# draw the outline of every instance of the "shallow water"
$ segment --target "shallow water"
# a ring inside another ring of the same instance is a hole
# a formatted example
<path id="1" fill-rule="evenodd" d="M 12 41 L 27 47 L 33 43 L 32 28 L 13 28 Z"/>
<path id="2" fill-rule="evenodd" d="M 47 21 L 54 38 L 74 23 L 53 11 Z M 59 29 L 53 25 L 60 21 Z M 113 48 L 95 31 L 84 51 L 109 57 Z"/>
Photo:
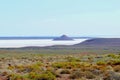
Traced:
<path id="1" fill-rule="evenodd" d="M 59 45 L 73 45 L 79 43 L 80 43 L 86 40 L 87 39 L 76 39 L 73 41 L 54 41 L 51 39 L 29 39 L 31 40 L 25 39 L 27 40 L 23 39 L 25 40 L 0 40 L 0 48 L 16 48 L 28 46 L 40 46 L 41 47 L 46 46 Z"/>

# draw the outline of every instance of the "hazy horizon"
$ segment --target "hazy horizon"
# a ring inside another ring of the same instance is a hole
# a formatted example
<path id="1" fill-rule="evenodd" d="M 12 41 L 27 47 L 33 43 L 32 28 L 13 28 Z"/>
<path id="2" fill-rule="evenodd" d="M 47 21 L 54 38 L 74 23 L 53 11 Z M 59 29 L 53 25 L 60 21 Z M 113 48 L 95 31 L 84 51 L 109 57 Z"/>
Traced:
<path id="1" fill-rule="evenodd" d="M 120 4 L 119 6 L 120 1 L 118 0 L 99 0 L 101 1 L 95 0 L 74 0 L 76 1 L 70 0 L 24 0 L 3 0 L 1 1 L 0 2 L 0 14 L 1 12 L 0 19 L 0 37 L 9 36 L 60 36 L 64 34 L 69 35 L 67 36 L 84 37 L 119 37 L 120 39 Z"/>

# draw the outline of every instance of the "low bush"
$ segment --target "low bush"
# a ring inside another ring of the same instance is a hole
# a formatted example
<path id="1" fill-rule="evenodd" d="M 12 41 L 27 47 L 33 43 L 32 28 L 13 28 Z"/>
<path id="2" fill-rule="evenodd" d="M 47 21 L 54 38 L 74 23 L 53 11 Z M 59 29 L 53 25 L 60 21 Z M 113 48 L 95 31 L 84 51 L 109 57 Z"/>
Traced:
<path id="1" fill-rule="evenodd" d="M 114 72 L 106 72 L 103 78 L 103 80 L 120 80 L 120 74 L 118 74 Z"/>
<path id="2" fill-rule="evenodd" d="M 113 68 L 115 72 L 120 72 L 120 65 L 116 66 Z"/>
<path id="3" fill-rule="evenodd" d="M 18 74 L 11 74 L 10 76 L 9 74 L 8 80 L 29 80 L 26 76 L 22 76 Z"/>
<path id="4" fill-rule="evenodd" d="M 84 75 L 84 72 L 81 72 L 79 69 L 79 71 L 75 71 L 71 73 L 70 78 L 73 79 L 79 79 L 83 77 L 84 77 L 85 73 Z"/>
<path id="5" fill-rule="evenodd" d="M 93 74 L 93 73 L 89 71 L 85 71 L 85 77 L 88 79 L 93 79 L 97 77 Z"/>
<path id="6" fill-rule="evenodd" d="M 120 59 L 115 59 L 108 61 L 107 64 L 110 65 L 120 65 Z"/>
<path id="7" fill-rule="evenodd" d="M 64 69 L 59 73 L 62 74 L 70 74 L 70 71 L 68 69 Z"/>
<path id="8" fill-rule="evenodd" d="M 45 72 L 44 72 L 40 74 L 33 72 L 29 74 L 29 78 L 33 80 L 55 80 L 56 79 L 55 74 L 54 76 L 51 72 L 47 71 Z"/>
<path id="9" fill-rule="evenodd" d="M 72 57 L 68 57 L 66 58 L 68 62 L 79 62 L 82 61 L 78 58 Z"/>
<path id="10" fill-rule="evenodd" d="M 104 61 L 99 61 L 95 63 L 98 65 L 106 65 L 106 62 Z"/>

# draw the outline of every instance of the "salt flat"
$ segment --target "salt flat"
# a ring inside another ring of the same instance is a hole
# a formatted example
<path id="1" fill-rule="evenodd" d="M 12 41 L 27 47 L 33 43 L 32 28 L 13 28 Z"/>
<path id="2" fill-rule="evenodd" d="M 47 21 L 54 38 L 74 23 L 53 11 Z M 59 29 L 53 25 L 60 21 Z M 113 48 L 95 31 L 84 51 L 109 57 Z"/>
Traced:
<path id="1" fill-rule="evenodd" d="M 51 39 L 25 39 L 23 40 L 0 40 L 0 48 L 16 48 L 30 46 L 40 46 L 41 47 L 46 46 L 59 45 L 72 45 L 80 43 L 88 39 L 75 39 L 72 41 L 54 41 Z"/>

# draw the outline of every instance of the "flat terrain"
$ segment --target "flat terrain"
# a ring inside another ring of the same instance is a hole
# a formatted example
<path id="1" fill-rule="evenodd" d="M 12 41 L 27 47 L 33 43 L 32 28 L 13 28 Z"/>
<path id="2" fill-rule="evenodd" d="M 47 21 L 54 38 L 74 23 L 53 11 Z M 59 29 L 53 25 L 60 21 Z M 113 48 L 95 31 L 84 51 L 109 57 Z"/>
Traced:
<path id="1" fill-rule="evenodd" d="M 60 54 L 50 53 L 52 54 L 47 53 L 41 54 L 43 53 L 30 53 L 26 51 L 26 53 L 23 51 L 20 52 L 20 49 L 18 52 L 14 50 L 10 51 L 1 50 L 0 53 L 0 80 L 120 80 L 120 54 L 107 53 L 105 54 L 99 54 L 86 52 L 82 53 L 66 53 Z"/>

